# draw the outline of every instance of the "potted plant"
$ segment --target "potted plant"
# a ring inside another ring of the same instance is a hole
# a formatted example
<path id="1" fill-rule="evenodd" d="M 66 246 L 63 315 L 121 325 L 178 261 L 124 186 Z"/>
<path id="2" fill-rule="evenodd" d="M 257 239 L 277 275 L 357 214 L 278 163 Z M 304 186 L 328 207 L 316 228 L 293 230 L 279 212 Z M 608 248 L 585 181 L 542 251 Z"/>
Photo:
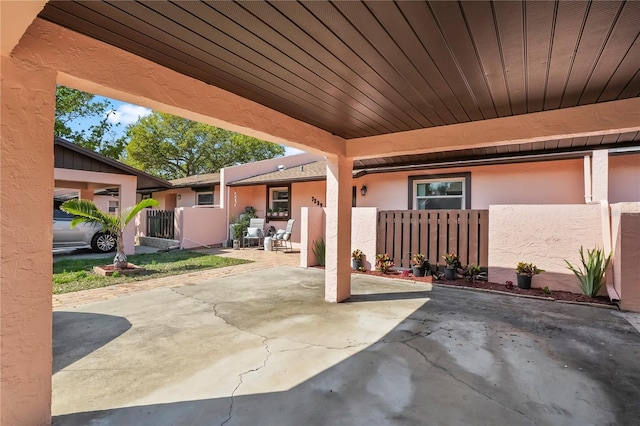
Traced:
<path id="1" fill-rule="evenodd" d="M 144 200 L 132 207 L 123 210 L 119 213 L 115 214 L 106 213 L 99 209 L 92 201 L 80 199 L 69 200 L 64 202 L 60 207 L 61 210 L 66 212 L 75 216 L 70 225 L 71 229 L 80 223 L 93 223 L 101 226 L 104 232 L 115 235 L 117 244 L 116 254 L 113 263 L 114 268 L 125 269 L 129 267 L 127 257 L 124 252 L 124 244 L 123 233 L 126 227 L 133 218 L 141 211 L 148 207 L 153 207 L 159 205 L 156 200 L 150 198 Z"/>
<path id="2" fill-rule="evenodd" d="M 469 280 L 473 282 L 477 279 L 481 273 L 481 268 L 477 265 L 473 264 L 469 264 L 464 268 L 463 273 L 464 277 Z"/>
<path id="3" fill-rule="evenodd" d="M 422 253 L 418 253 L 413 255 L 411 262 L 412 264 L 412 272 L 415 277 L 421 277 L 425 276 L 425 255 L 421 254 Z"/>
<path id="4" fill-rule="evenodd" d="M 240 242 L 242 239 L 244 234 L 249 226 L 251 219 L 255 217 L 254 213 L 250 211 L 245 211 L 245 213 L 241 214 L 238 219 L 233 228 L 233 249 L 240 249 Z"/>
<path id="5" fill-rule="evenodd" d="M 357 249 L 352 252 L 352 267 L 354 270 L 358 270 L 363 267 L 364 253 L 359 249 Z"/>
<path id="6" fill-rule="evenodd" d="M 268 208 L 267 211 L 267 215 L 269 216 L 273 216 L 273 210 L 272 208 Z"/>
<path id="7" fill-rule="evenodd" d="M 384 253 L 386 254 L 377 254 L 376 257 L 376 269 L 378 272 L 385 273 L 389 272 L 390 269 L 394 266 L 394 262 L 391 259 L 388 254 Z"/>
<path id="8" fill-rule="evenodd" d="M 517 281 L 518 287 L 523 289 L 527 289 L 531 288 L 532 276 L 540 273 L 545 271 L 538 268 L 532 263 L 519 262 L 516 267 L 517 277 Z"/>
<path id="9" fill-rule="evenodd" d="M 445 280 L 452 280 L 456 279 L 456 271 L 460 264 L 459 259 L 456 253 L 452 252 L 443 256 L 445 263 Z"/>

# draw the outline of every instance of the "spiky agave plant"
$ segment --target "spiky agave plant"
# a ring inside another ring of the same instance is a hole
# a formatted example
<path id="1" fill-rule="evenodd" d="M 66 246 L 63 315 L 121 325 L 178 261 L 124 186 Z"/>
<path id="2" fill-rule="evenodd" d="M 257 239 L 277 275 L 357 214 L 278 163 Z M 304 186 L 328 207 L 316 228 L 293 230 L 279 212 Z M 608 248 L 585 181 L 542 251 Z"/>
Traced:
<path id="1" fill-rule="evenodd" d="M 158 202 L 153 199 L 146 199 L 132 207 L 126 208 L 116 214 L 106 213 L 99 209 L 92 201 L 79 199 L 65 201 L 60 207 L 61 210 L 66 212 L 75 216 L 69 225 L 73 228 L 80 223 L 90 223 L 102 226 L 103 231 L 112 234 L 116 236 L 117 244 L 116 254 L 114 258 L 114 267 L 119 268 L 126 268 L 128 264 L 127 256 L 124 253 L 124 248 L 123 233 L 126 227 L 133 218 L 142 210 L 148 207 L 157 206 Z"/>
<path id="2" fill-rule="evenodd" d="M 604 283 L 604 276 L 611 259 L 611 253 L 605 258 L 604 249 L 595 248 L 592 250 L 587 249 L 587 257 L 585 258 L 582 245 L 579 251 L 583 268 L 573 266 L 569 261 L 565 259 L 567 266 L 576 276 L 579 280 L 581 289 L 584 294 L 591 297 L 595 297 L 597 295 Z"/>

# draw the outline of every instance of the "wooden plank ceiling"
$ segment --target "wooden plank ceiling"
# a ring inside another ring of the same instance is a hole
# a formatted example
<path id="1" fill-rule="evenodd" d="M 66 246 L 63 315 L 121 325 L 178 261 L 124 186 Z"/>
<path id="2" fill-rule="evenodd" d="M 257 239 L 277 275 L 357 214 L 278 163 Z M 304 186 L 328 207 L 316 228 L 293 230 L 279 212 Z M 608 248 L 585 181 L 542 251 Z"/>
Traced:
<path id="1" fill-rule="evenodd" d="M 485 1 L 400 2 L 316 1 L 240 2 L 218 1 L 49 1 L 40 17 L 126 50 L 184 74 L 232 92 L 347 139 L 543 111 L 640 96 L 640 1 L 551 2 Z M 576 142 L 581 145 L 596 143 L 596 139 Z"/>

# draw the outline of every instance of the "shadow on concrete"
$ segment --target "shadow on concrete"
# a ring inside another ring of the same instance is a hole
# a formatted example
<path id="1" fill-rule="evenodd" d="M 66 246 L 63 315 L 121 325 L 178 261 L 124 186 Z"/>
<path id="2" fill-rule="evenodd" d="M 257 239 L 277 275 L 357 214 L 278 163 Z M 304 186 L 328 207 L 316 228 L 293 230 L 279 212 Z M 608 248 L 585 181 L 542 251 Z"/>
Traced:
<path id="1" fill-rule="evenodd" d="M 637 350 L 640 346 L 640 335 L 622 319 L 606 310 L 446 289 L 440 289 L 429 302 L 422 305 L 379 340 L 336 364 L 288 389 L 266 393 L 219 397 L 160 403 L 60 415 L 53 418 L 53 425 L 118 424 L 189 425 L 302 425 L 340 424 L 351 425 L 391 424 L 398 425 L 433 424 L 635 424 L 640 416 L 640 407 L 637 403 L 637 384 L 640 380 L 640 366 L 637 362 Z M 615 349 L 615 363 L 602 362 L 602 347 Z M 423 292 L 397 294 L 397 297 L 424 296 Z M 291 373 L 285 367 L 281 372 L 283 377 Z M 389 297 L 390 293 L 370 297 Z"/>
<path id="2" fill-rule="evenodd" d="M 131 328 L 131 324 L 126 318 L 109 315 L 77 312 L 55 311 L 53 315 L 53 374 L 70 365 L 110 342 Z"/>
<path id="3" fill-rule="evenodd" d="M 415 291 L 411 292 L 395 292 L 383 293 L 361 294 L 354 294 L 347 299 L 345 303 L 358 302 L 370 302 L 374 301 L 397 300 L 420 299 L 429 299 L 430 291 Z"/>

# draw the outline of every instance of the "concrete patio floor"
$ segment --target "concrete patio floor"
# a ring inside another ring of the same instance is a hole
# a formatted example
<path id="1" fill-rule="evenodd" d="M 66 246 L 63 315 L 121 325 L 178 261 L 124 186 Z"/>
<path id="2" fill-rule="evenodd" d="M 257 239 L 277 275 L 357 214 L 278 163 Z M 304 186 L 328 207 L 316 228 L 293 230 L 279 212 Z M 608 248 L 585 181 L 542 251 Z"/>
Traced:
<path id="1" fill-rule="evenodd" d="M 179 287 L 161 288 L 53 312 L 53 425 L 113 424 L 118 425 L 414 425 L 418 424 L 567 425 L 637 424 L 640 414 L 640 334 L 621 312 L 429 286 L 359 275 L 353 277 L 353 296 L 349 303 L 331 304 L 323 302 L 323 270 L 279 267 Z"/>

